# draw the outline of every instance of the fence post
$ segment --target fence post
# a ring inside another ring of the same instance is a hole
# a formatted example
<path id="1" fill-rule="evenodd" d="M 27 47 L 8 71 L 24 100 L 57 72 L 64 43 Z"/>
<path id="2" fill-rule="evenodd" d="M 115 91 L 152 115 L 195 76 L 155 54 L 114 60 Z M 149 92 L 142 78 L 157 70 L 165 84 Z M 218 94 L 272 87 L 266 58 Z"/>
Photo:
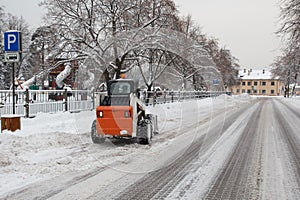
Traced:
<path id="1" fill-rule="evenodd" d="M 29 118 L 29 90 L 30 89 L 26 88 L 25 95 L 25 106 L 24 104 L 25 110 L 25 117 L 28 118 Z"/>
<path id="2" fill-rule="evenodd" d="M 155 106 L 156 102 L 156 91 L 154 89 L 153 94 L 153 108 Z"/>
<path id="3" fill-rule="evenodd" d="M 65 111 L 68 111 L 68 102 L 67 93 L 67 89 L 65 89 L 63 95 L 64 102 L 65 106 Z"/>
<path id="4" fill-rule="evenodd" d="M 94 111 L 95 107 L 95 90 L 93 87 L 92 92 L 92 108 Z"/>

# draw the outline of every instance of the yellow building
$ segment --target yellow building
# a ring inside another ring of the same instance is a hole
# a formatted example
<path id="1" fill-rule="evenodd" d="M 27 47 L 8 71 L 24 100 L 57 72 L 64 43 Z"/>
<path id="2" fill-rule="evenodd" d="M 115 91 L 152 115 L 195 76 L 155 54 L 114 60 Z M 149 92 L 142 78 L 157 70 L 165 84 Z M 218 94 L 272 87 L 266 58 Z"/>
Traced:
<path id="1" fill-rule="evenodd" d="M 238 81 L 237 85 L 233 86 L 231 89 L 232 94 L 239 95 L 237 94 L 247 93 L 251 95 L 277 96 L 285 94 L 284 93 L 283 89 L 284 87 L 284 83 L 280 80 L 277 78 L 273 77 L 271 72 L 263 69 L 264 70 L 256 70 L 248 69 L 250 70 L 243 69 L 245 70 L 240 70 L 238 76 Z"/>

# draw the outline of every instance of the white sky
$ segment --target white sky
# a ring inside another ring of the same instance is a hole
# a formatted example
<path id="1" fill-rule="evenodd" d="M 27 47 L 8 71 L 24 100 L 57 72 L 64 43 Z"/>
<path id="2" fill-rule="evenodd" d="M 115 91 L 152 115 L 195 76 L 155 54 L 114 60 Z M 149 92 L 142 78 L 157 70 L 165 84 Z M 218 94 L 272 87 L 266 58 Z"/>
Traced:
<path id="1" fill-rule="evenodd" d="M 278 19 L 279 13 L 278 0 L 192 0 L 173 0 L 177 4 L 181 15 L 191 14 L 194 22 L 202 27 L 202 31 L 210 36 L 218 38 L 221 45 L 231 50 L 233 55 L 238 58 L 241 68 L 264 68 L 269 66 L 273 61 L 276 56 L 280 54 L 280 39 L 274 33 L 278 27 Z M 0 0 L 0 5 L 4 5 L 7 11 L 15 15 L 22 16 L 30 24 L 33 29 L 42 24 L 41 18 L 44 12 L 42 8 L 37 5 L 42 0 Z"/>
<path id="2" fill-rule="evenodd" d="M 39 2 L 41 2 L 41 0 L 0 0 L 0 5 L 5 7 L 6 12 L 10 13 L 17 16 L 22 16 L 25 20 L 31 27 L 32 28 L 36 28 L 40 25 L 42 24 L 42 19 L 44 12 L 43 8 L 38 6 Z"/>
<path id="3" fill-rule="evenodd" d="M 202 27 L 202 31 L 210 36 L 218 38 L 221 45 L 226 47 L 231 50 L 233 55 L 239 59 L 241 68 L 264 68 L 273 63 L 274 58 L 280 54 L 280 39 L 274 34 L 277 30 L 279 26 L 278 23 L 279 11 L 278 0 L 174 0 L 183 16 L 189 14 L 193 17 L 194 22 Z"/>

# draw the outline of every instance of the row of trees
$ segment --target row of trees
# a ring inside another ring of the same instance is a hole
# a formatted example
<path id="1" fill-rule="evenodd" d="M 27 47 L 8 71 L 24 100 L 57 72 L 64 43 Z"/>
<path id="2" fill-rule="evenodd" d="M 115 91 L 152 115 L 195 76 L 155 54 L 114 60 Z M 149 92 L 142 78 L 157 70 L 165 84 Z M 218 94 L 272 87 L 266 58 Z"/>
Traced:
<path id="1" fill-rule="evenodd" d="M 228 86 L 234 84 L 238 65 L 236 60 L 228 49 L 220 47 L 217 39 L 210 38 L 202 33 L 198 25 L 194 24 L 190 16 L 181 18 L 175 4 L 172 0 L 89 0 L 85 1 L 79 0 L 46 0 L 40 3 L 47 9 L 46 25 L 36 29 L 31 36 L 30 42 L 24 50 L 22 63 L 18 74 L 26 79 L 32 78 L 32 74 L 38 74 L 37 81 L 43 83 L 47 75 L 47 70 L 53 68 L 58 60 L 63 60 L 67 62 L 71 60 L 77 60 L 79 64 L 78 80 L 83 89 L 94 87 L 106 80 L 120 77 L 120 74 L 125 72 L 137 80 L 149 90 L 156 84 L 161 83 L 170 88 L 178 88 L 179 84 L 181 89 L 203 89 L 206 80 L 216 78 Z M 7 88 L 7 84 L 1 88 Z M 4 67 L 3 63 L 0 67 Z"/>
<path id="2" fill-rule="evenodd" d="M 282 37 L 284 43 L 284 47 L 282 50 L 282 55 L 278 57 L 273 65 L 272 71 L 274 75 L 282 78 L 286 83 L 286 87 L 288 88 L 290 84 L 294 84 L 294 89 L 296 84 L 299 80 L 300 66 L 300 0 L 282 0 L 280 9 L 281 13 L 280 17 L 281 23 L 280 29 L 278 30 L 277 34 Z"/>

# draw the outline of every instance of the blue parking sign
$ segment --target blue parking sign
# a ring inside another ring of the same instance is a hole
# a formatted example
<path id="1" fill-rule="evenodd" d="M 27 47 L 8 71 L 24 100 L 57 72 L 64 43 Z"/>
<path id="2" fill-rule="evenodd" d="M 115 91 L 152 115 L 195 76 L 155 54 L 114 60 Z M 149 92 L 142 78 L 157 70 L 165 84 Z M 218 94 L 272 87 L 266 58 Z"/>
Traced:
<path id="1" fill-rule="evenodd" d="M 213 79 L 213 85 L 218 85 L 219 84 L 219 80 L 217 79 Z"/>
<path id="2" fill-rule="evenodd" d="M 4 33 L 4 51 L 7 52 L 17 52 L 22 50 L 21 47 L 21 32 L 17 31 L 8 31 Z"/>

